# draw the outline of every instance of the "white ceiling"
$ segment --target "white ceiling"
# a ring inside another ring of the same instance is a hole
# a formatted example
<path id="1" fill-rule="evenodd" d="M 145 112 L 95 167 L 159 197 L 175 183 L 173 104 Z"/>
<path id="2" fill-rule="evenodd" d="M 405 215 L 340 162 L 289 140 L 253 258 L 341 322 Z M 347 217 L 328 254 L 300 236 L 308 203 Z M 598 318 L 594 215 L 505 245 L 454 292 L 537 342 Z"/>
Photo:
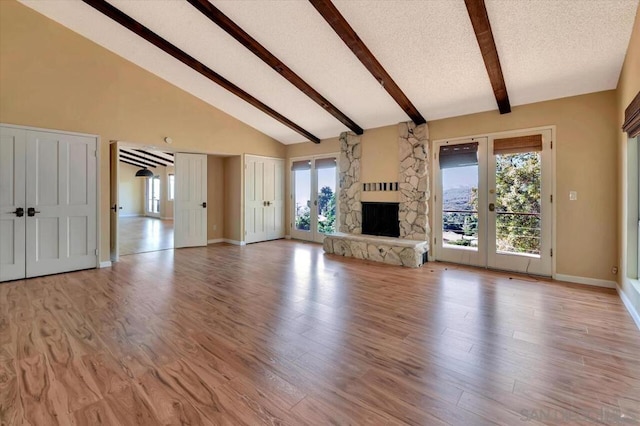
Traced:
<path id="1" fill-rule="evenodd" d="M 629 40 L 639 0 L 485 0 L 512 106 L 615 88 Z M 495 100 L 463 0 L 333 0 L 335 4 L 360 37 L 426 119 L 431 120 L 497 109 Z M 368 129 L 410 120 L 308 2 L 300 0 L 214 0 L 213 4 L 262 44 L 361 127 Z M 156 1 L 109 0 L 112 4 L 283 115 L 320 138 L 333 137 L 348 129 L 185 1 Z M 79 0 L 20 0 L 26 5 L 285 144 L 306 141 L 303 137 L 215 84 Z"/>

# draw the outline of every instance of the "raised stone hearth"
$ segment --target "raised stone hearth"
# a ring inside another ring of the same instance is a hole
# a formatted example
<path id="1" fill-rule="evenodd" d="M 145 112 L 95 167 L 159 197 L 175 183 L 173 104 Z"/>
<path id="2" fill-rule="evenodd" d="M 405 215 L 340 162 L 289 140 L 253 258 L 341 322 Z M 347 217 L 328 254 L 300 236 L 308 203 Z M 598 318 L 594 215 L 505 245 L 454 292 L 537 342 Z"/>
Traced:
<path id="1" fill-rule="evenodd" d="M 386 263 L 392 265 L 399 265 L 416 268 L 421 266 L 424 262 L 424 255 L 428 250 L 428 242 L 395 238 L 391 237 L 386 237 L 340 233 L 335 233 L 325 237 L 323 247 L 326 253 Z"/>

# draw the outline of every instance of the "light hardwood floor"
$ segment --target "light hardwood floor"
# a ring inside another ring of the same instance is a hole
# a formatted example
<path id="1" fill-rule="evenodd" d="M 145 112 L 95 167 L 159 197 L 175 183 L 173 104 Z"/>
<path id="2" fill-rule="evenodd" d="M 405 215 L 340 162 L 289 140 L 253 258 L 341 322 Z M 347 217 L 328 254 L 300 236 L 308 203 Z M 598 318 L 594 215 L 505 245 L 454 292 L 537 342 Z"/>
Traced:
<path id="1" fill-rule="evenodd" d="M 320 246 L 283 240 L 240 247 L 222 244 L 201 248 L 161 251 L 124 257 L 112 267 L 0 284 L 0 425 L 108 424 L 249 424 L 424 424 L 482 425 L 487 424 L 638 424 L 640 420 L 640 333 L 614 291 L 435 263 L 414 270 L 325 255 Z"/>
<path id="2" fill-rule="evenodd" d="M 158 218 L 146 217 L 121 217 L 119 220 L 119 255 L 126 255 L 154 251 L 170 249 L 174 248 L 174 224 L 173 220 L 163 220 Z"/>

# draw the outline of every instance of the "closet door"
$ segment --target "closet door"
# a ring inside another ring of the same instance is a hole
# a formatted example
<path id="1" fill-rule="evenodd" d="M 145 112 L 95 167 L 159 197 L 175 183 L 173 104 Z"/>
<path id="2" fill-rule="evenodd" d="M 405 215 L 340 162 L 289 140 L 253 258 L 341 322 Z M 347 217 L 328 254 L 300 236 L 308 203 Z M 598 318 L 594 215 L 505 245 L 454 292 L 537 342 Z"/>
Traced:
<path id="1" fill-rule="evenodd" d="M 25 188 L 25 143 L 26 131 L 19 129 L 0 127 L 0 281 L 4 281 L 25 278 L 26 274 L 25 265 L 25 233 L 26 211 Z"/>
<path id="2" fill-rule="evenodd" d="M 245 242 L 249 243 L 284 238 L 284 160 L 280 159 L 252 156 L 246 155 L 245 160 Z"/>
<path id="3" fill-rule="evenodd" d="M 31 277 L 96 267 L 97 263 L 96 206 L 96 139 L 91 137 L 39 131 L 26 131 L 26 144 L 26 276 Z"/>

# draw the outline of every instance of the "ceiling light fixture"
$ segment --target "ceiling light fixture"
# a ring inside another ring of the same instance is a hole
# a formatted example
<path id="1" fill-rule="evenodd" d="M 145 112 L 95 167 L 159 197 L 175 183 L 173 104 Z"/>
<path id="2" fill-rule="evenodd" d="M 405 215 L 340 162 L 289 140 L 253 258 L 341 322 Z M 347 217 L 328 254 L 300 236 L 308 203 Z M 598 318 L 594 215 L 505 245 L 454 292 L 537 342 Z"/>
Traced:
<path id="1" fill-rule="evenodd" d="M 152 171 L 148 170 L 146 166 L 142 166 L 144 167 L 142 168 L 136 172 L 135 177 L 144 178 L 152 178 L 154 175 Z M 146 161 L 146 151 L 144 151 L 143 156 L 144 154 L 144 158 Z"/>

